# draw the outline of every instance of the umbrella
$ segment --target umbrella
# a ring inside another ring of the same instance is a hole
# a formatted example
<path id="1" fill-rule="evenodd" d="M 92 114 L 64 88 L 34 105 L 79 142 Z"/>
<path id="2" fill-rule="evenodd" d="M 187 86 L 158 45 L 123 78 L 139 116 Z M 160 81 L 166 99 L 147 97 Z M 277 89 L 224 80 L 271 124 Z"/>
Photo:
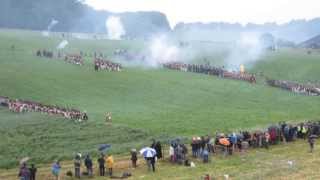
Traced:
<path id="1" fill-rule="evenodd" d="M 140 155 L 141 153 L 144 157 L 148 158 L 149 157 L 154 157 L 156 154 L 156 150 L 152 148 L 148 147 L 146 147 L 140 150 Z"/>
<path id="2" fill-rule="evenodd" d="M 20 165 L 27 162 L 30 158 L 29 157 L 25 157 L 20 160 Z"/>
<path id="3" fill-rule="evenodd" d="M 310 138 L 317 138 L 317 135 L 313 134 L 308 137 Z"/>
<path id="4" fill-rule="evenodd" d="M 99 151 L 103 151 L 107 150 L 111 148 L 111 145 L 109 144 L 101 144 L 98 149 Z"/>
<path id="5" fill-rule="evenodd" d="M 229 140 L 226 138 L 220 138 L 219 141 L 220 144 L 227 146 L 231 145 L 230 144 Z"/>

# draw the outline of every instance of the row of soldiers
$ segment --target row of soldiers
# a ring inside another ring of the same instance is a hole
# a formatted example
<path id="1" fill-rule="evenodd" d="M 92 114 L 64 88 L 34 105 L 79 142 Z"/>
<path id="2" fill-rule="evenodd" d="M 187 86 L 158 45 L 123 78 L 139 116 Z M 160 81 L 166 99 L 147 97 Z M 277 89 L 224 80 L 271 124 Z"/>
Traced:
<path id="1" fill-rule="evenodd" d="M 43 49 L 44 50 L 37 50 L 36 52 L 36 56 L 40 57 L 44 57 L 52 59 L 53 58 L 62 59 L 64 56 L 64 61 L 71 64 L 82 65 L 84 64 L 83 57 L 82 55 L 74 54 L 69 54 L 63 55 L 65 54 L 59 51 L 56 54 L 52 51 L 47 50 Z"/>
<path id="2" fill-rule="evenodd" d="M 7 97 L 0 97 L 0 104 L 9 108 L 10 111 L 19 113 L 28 112 L 38 112 L 45 113 L 49 115 L 60 115 L 64 117 L 64 118 L 76 120 L 80 121 L 84 120 L 88 120 L 88 116 L 86 112 L 82 112 L 78 110 L 71 108 L 64 108 L 56 106 L 50 105 L 45 105 L 41 103 L 31 101 L 15 99 L 10 99 Z"/>
<path id="3" fill-rule="evenodd" d="M 224 69 L 224 67 L 216 67 L 208 65 L 196 64 L 186 64 L 178 62 L 172 62 L 168 63 L 164 63 L 163 65 L 164 67 L 169 69 L 181 71 L 185 72 L 189 72 L 200 73 L 205 74 L 218 76 L 222 78 L 227 78 L 231 79 L 247 81 L 251 83 L 256 83 L 256 79 L 254 75 L 252 74 L 247 73 L 243 72 L 231 72 Z"/>
<path id="4" fill-rule="evenodd" d="M 44 50 L 37 50 L 36 52 L 36 56 L 40 57 L 53 58 L 54 56 L 54 55 L 53 51 L 51 51 L 43 49 Z"/>
<path id="5" fill-rule="evenodd" d="M 122 70 L 122 66 L 121 64 L 112 62 L 108 60 L 106 60 L 99 58 L 95 58 L 94 61 L 94 67 L 95 71 L 104 70 L 111 71 L 115 71 L 120 72 Z"/>
<path id="6" fill-rule="evenodd" d="M 122 65 L 121 64 L 112 62 L 108 60 L 103 59 L 104 55 L 102 53 L 98 54 L 99 53 L 94 52 L 94 68 L 96 71 L 100 70 L 117 71 L 121 71 L 122 67 Z M 83 54 L 85 57 L 86 53 L 85 55 L 81 50 L 80 54 L 68 54 L 64 56 L 64 60 L 66 62 L 72 64 L 80 65 L 84 65 Z M 53 58 L 55 57 L 53 52 L 52 51 L 44 50 L 37 50 L 36 54 L 38 57 L 42 57 Z M 62 57 L 63 57 L 62 53 L 59 50 L 57 57 L 58 59 Z"/>
<path id="7" fill-rule="evenodd" d="M 81 55 L 73 54 L 69 54 L 65 56 L 64 61 L 72 64 L 81 65 L 79 66 L 84 65 L 84 63 L 83 59 Z"/>
<path id="8" fill-rule="evenodd" d="M 319 96 L 320 94 L 320 87 L 318 87 L 315 85 L 309 84 L 307 85 L 294 82 L 290 81 L 276 80 L 267 79 L 266 81 L 268 85 L 275 87 L 277 87 L 297 93 L 306 95 L 315 96 Z"/>

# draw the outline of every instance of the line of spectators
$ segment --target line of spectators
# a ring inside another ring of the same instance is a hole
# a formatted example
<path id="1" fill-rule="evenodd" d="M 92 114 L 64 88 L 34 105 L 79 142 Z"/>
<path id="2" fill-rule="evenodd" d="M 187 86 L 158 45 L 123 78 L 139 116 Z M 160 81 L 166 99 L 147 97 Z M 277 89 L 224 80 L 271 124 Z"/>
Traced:
<path id="1" fill-rule="evenodd" d="M 320 136 L 320 122 L 308 122 L 296 124 L 288 124 L 284 122 L 281 122 L 277 125 L 270 126 L 264 130 L 259 130 L 251 132 L 247 131 L 241 131 L 237 133 L 223 134 L 225 133 L 218 133 L 213 137 L 208 135 L 199 137 L 193 137 L 191 143 L 191 150 L 193 158 L 198 158 L 202 159 L 204 163 L 209 162 L 210 154 L 217 154 L 221 153 L 225 156 L 228 155 L 232 155 L 234 151 L 245 152 L 250 148 L 264 148 L 268 149 L 270 145 L 278 144 L 281 142 L 290 142 L 295 140 L 298 138 L 307 139 L 310 146 L 310 151 L 312 152 L 314 148 L 315 139 Z M 169 154 L 171 163 L 172 162 L 185 165 L 190 167 L 190 163 L 187 154 L 188 150 L 185 144 L 183 144 L 181 140 L 174 140 L 170 143 Z"/>
<path id="2" fill-rule="evenodd" d="M 310 151 L 313 151 L 315 140 L 320 134 L 320 121 L 316 122 L 305 122 L 297 124 L 288 124 L 285 122 L 280 122 L 279 124 L 270 126 L 266 129 L 249 132 L 250 131 L 241 131 L 237 133 L 223 134 L 225 133 L 216 133 L 215 137 L 208 136 L 210 135 L 199 137 L 193 137 L 191 143 L 192 157 L 201 159 L 204 163 L 208 163 L 210 160 L 210 154 L 217 154 L 221 152 L 225 155 L 232 155 L 234 151 L 244 152 L 250 148 L 264 148 L 268 149 L 270 144 L 271 145 L 279 144 L 281 142 L 291 142 L 298 138 L 307 139 L 310 146 Z M 186 166 L 195 167 L 194 163 L 189 161 L 188 154 L 188 148 L 180 138 L 170 141 L 169 153 L 171 162 Z M 113 158 L 110 154 L 106 156 L 101 152 L 101 156 L 97 158 L 97 162 L 99 170 L 99 175 L 102 176 L 108 175 L 113 179 L 122 179 L 130 177 L 131 173 L 124 172 L 121 176 L 114 176 L 113 169 L 115 163 Z M 83 161 L 80 153 L 77 153 L 74 159 L 74 176 L 79 179 L 83 176 L 93 177 L 93 162 L 90 156 L 86 155 Z M 155 167 L 156 159 L 162 159 L 162 151 L 161 142 L 153 140 L 153 142 L 150 147 L 156 150 L 155 156 L 146 159 L 149 170 L 152 166 L 153 171 L 155 171 Z M 52 166 L 52 174 L 58 179 L 61 168 L 58 160 Z M 131 149 L 131 155 L 132 167 L 136 169 L 138 157 L 136 149 Z M 26 165 L 24 163 L 20 169 L 19 176 L 30 176 L 30 170 L 26 169 Z M 86 171 L 81 171 L 82 164 L 84 164 Z M 67 173 L 68 176 L 73 176 L 73 172 L 69 171 Z M 36 172 L 36 169 L 32 171 Z"/>

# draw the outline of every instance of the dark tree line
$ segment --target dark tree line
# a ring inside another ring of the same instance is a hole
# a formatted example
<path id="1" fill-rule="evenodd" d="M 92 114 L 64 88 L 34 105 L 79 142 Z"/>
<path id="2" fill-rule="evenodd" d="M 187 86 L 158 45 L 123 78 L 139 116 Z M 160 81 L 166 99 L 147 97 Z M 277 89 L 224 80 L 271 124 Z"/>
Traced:
<path id="1" fill-rule="evenodd" d="M 36 30 L 45 30 L 50 23 L 53 18 L 59 21 L 59 25 L 54 28 L 55 31 L 66 31 L 70 30 L 75 22 L 83 16 L 85 11 L 88 7 L 76 0 L 1 0 L 0 11 L 0 27 L 11 28 L 29 29 Z"/>
<path id="2" fill-rule="evenodd" d="M 160 31 L 170 31 L 170 27 L 167 19 L 164 14 L 157 12 L 148 12 L 122 13 L 116 14 L 106 11 L 97 11 L 78 0 L 0 0 L 0 28 L 12 28 L 38 30 L 46 30 L 52 19 L 59 21 L 59 22 L 51 31 L 76 32 L 99 33 L 106 33 L 105 20 L 111 15 L 115 15 L 121 17 L 122 22 L 124 25 L 128 37 L 144 37 Z"/>

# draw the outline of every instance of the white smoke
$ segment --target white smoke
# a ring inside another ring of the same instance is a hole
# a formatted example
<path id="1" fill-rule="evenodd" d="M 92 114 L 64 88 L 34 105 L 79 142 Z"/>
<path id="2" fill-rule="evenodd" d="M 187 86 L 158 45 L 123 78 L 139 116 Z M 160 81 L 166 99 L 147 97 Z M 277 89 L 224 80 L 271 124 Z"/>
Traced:
<path id="1" fill-rule="evenodd" d="M 149 55 L 147 59 L 147 65 L 155 67 L 156 66 L 163 63 L 171 62 L 175 62 L 180 60 L 180 51 L 178 47 L 172 42 L 171 43 L 166 35 L 159 35 L 161 36 L 156 36 L 151 40 L 148 51 Z"/>
<path id="2" fill-rule="evenodd" d="M 106 21 L 106 26 L 108 33 L 108 35 L 109 39 L 116 40 L 121 40 L 121 37 L 125 35 L 126 33 L 126 32 L 123 25 L 121 21 L 121 18 L 116 16 L 110 16 Z"/>
<path id="3" fill-rule="evenodd" d="M 54 19 L 53 18 L 47 28 L 48 32 L 50 32 L 53 27 L 57 24 L 58 24 L 59 21 L 58 21 Z"/>
<path id="4" fill-rule="evenodd" d="M 259 41 L 260 34 L 258 33 L 242 33 L 239 40 L 234 43 L 229 52 L 229 54 L 225 60 L 226 68 L 230 70 L 234 70 L 238 71 L 241 64 L 242 65 L 252 65 L 259 60 L 260 60 L 262 55 L 264 54 L 265 50 L 261 44 L 260 39 Z"/>
<path id="5" fill-rule="evenodd" d="M 42 34 L 43 36 L 48 37 L 49 36 L 49 32 L 47 31 L 43 31 Z"/>
<path id="6" fill-rule="evenodd" d="M 63 40 L 63 42 L 62 40 L 56 48 L 59 49 L 63 49 L 69 44 L 67 40 Z"/>
<path id="7" fill-rule="evenodd" d="M 54 19 L 53 18 L 47 28 L 47 30 L 42 32 L 42 35 L 47 37 L 50 36 L 50 32 L 53 27 L 59 23 L 60 22 Z"/>

